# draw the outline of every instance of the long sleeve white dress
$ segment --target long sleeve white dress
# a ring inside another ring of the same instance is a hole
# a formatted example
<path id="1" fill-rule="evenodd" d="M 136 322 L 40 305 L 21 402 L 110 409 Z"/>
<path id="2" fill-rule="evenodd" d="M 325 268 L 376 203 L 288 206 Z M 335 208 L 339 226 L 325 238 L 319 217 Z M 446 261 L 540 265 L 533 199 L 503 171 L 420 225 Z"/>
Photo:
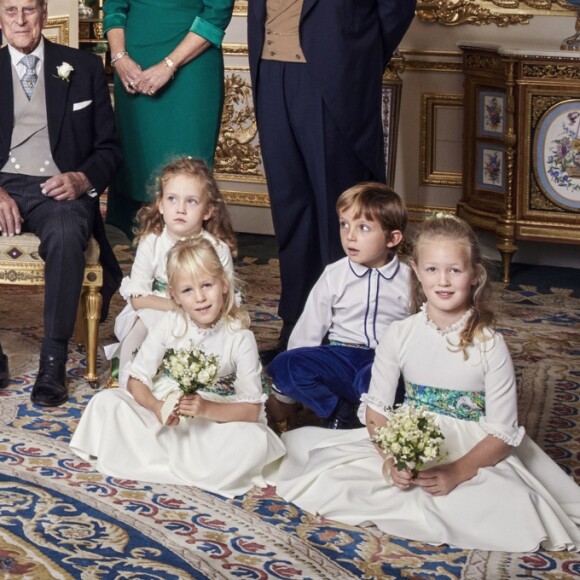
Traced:
<path id="1" fill-rule="evenodd" d="M 492 467 L 481 468 L 475 477 L 462 483 L 445 496 L 433 496 L 416 486 L 404 491 L 385 481 L 381 473 L 383 461 L 374 447 L 365 428 L 338 433 L 308 426 L 282 435 L 288 451 L 275 477 L 278 495 L 307 510 L 344 523 L 356 525 L 371 521 L 386 533 L 435 545 L 446 544 L 465 549 L 524 552 L 538 549 L 580 551 L 580 487 L 531 440 L 517 422 L 516 382 L 511 358 L 501 335 L 489 332 L 486 340 L 478 341 L 468 349 L 469 357 L 465 361 L 462 352 L 455 348 L 466 317 L 446 331 L 439 331 L 428 319 L 424 311 L 389 326 L 378 347 L 368 394 L 363 395 L 360 416 L 363 421 L 367 405 L 382 415 L 393 402 L 400 370 L 404 375 L 408 399 L 425 408 L 434 416 L 445 437 L 443 453 L 448 453 L 445 463 L 459 459 L 490 433 L 513 447 L 509 456 Z"/>
<path id="2" fill-rule="evenodd" d="M 167 349 L 202 349 L 208 354 L 219 355 L 218 381 L 213 388 L 197 391 L 203 398 L 225 404 L 240 402 L 257 403 L 262 405 L 258 422 L 234 422 L 220 423 L 202 418 L 181 418 L 178 426 L 168 427 L 161 425 L 154 413 L 141 405 L 123 388 L 106 390 L 95 395 L 89 403 L 71 440 L 71 449 L 82 458 L 92 463 L 102 473 L 115 477 L 150 482 L 191 485 L 229 497 L 233 497 L 244 493 L 253 486 L 263 487 L 268 484 L 268 470 L 285 452 L 284 446 L 274 432 L 267 427 L 263 404 L 266 398 L 262 391 L 260 362 L 253 333 L 222 320 L 210 329 L 201 329 L 178 313 L 170 312 L 160 316 L 157 324 L 152 328 L 135 358 L 121 378 L 121 386 L 126 384 L 127 376 L 133 376 L 148 386 L 156 398 L 164 400 L 180 391 L 177 383 L 169 376 L 158 370 Z"/>

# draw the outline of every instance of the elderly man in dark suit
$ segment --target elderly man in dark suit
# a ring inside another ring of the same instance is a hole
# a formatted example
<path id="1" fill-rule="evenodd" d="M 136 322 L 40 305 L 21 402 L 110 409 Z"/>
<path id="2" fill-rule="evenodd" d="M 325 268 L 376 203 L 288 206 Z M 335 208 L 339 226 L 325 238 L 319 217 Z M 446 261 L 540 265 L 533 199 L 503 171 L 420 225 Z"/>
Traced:
<path id="1" fill-rule="evenodd" d="M 5 237 L 29 230 L 41 238 L 39 252 L 45 263 L 44 337 L 40 354 L 39 372 L 31 394 L 32 403 L 44 406 L 57 406 L 67 401 L 66 366 L 69 340 L 73 332 L 85 264 L 84 253 L 91 235 L 95 236 L 100 245 L 105 277 L 103 296 L 105 315 L 110 297 L 120 283 L 121 271 L 106 239 L 97 196 L 103 192 L 121 161 L 121 151 L 116 138 L 113 113 L 102 62 L 98 57 L 79 50 L 51 43 L 41 35 L 47 18 L 46 0 L 0 0 L 0 26 L 7 46 L 0 50 L 0 228 Z"/>
<path id="2" fill-rule="evenodd" d="M 279 343 L 280 348 L 284 348 L 292 328 L 301 313 L 310 289 L 326 265 L 343 257 L 335 208 L 336 200 L 342 192 L 358 182 L 372 180 L 385 182 L 385 165 L 381 111 L 383 71 L 414 17 L 415 0 L 249 0 L 248 21 L 248 45 L 257 121 L 275 231 L 279 249 L 282 288 L 279 313 L 284 322 Z"/>

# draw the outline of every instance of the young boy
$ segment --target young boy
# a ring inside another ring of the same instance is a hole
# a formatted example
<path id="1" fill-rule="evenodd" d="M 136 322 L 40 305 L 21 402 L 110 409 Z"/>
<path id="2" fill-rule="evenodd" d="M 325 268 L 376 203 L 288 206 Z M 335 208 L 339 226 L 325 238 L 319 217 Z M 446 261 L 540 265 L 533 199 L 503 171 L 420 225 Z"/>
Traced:
<path id="1" fill-rule="evenodd" d="M 409 293 L 409 266 L 400 262 L 395 250 L 402 241 L 408 218 L 405 206 L 400 197 L 383 183 L 365 182 L 350 188 L 339 197 L 336 207 L 340 224 L 341 243 L 347 257 L 327 266 L 310 293 L 303 312 L 290 337 L 287 351 L 278 355 L 267 368 L 273 383 L 273 394 L 266 403 L 270 419 L 277 423 L 286 420 L 303 404 L 325 421 L 328 428 L 347 429 L 357 426 L 356 412 L 361 395 L 368 391 L 371 371 L 376 346 L 386 328 L 394 321 L 405 318 L 410 314 Z M 328 334 L 328 344 L 322 344 Z"/>

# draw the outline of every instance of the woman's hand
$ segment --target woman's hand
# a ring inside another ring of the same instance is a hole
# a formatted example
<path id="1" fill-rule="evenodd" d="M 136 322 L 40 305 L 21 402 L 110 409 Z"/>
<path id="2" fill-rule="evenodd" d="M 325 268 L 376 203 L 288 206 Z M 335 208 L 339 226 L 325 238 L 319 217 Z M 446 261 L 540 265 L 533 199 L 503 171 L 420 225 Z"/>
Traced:
<path id="1" fill-rule="evenodd" d="M 123 57 L 116 61 L 114 69 L 126 91 L 131 94 L 135 94 L 138 92 L 137 87 L 137 83 L 142 73 L 141 67 L 127 53 Z"/>
<path id="2" fill-rule="evenodd" d="M 388 473 L 394 485 L 400 489 L 405 490 L 409 488 L 414 484 L 413 475 L 410 470 L 398 470 L 392 458 L 388 458 L 384 463 L 383 468 L 383 472 L 385 475 Z"/>
<path id="3" fill-rule="evenodd" d="M 141 72 L 134 84 L 137 91 L 142 94 L 151 96 L 155 95 L 158 91 L 170 81 L 176 72 L 172 70 L 163 62 L 161 62 Z"/>
<path id="4" fill-rule="evenodd" d="M 414 481 L 416 485 L 421 487 L 428 493 L 432 495 L 441 496 L 446 495 L 466 479 L 461 476 L 455 463 L 451 463 L 424 470 L 417 475 Z"/>
<path id="5" fill-rule="evenodd" d="M 184 395 L 179 401 L 177 410 L 179 414 L 184 415 L 189 417 L 204 416 L 206 404 L 206 401 L 200 396 L 196 394 Z"/>

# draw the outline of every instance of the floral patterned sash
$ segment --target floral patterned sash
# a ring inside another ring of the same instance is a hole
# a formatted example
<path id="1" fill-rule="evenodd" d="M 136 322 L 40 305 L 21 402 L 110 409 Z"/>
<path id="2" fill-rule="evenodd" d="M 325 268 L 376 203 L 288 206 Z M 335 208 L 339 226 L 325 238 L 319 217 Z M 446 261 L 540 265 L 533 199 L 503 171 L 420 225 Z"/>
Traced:
<path id="1" fill-rule="evenodd" d="M 236 379 L 236 372 L 221 378 L 220 378 L 214 386 L 208 389 L 199 389 L 201 392 L 212 393 L 222 396 L 228 396 L 235 395 L 234 383 Z M 268 395 L 271 393 L 271 384 L 264 372 L 261 377 L 262 391 Z"/>
<path id="2" fill-rule="evenodd" d="M 422 407 L 429 411 L 440 414 L 464 420 L 473 421 L 478 421 L 485 413 L 485 391 L 480 391 L 476 392 L 470 391 L 460 391 L 417 385 L 407 382 L 406 383 L 405 403 L 414 404 L 418 407 Z"/>
<path id="3" fill-rule="evenodd" d="M 231 396 L 235 394 L 234 384 L 236 377 L 236 373 L 232 373 L 223 377 L 218 378 L 217 382 L 211 387 L 207 388 L 202 388 L 198 389 L 198 392 L 210 393 L 213 394 L 226 397 L 227 396 Z"/>
<path id="4" fill-rule="evenodd" d="M 167 293 L 168 284 L 156 278 L 154 278 L 152 285 L 152 290 L 158 292 Z"/>
<path id="5" fill-rule="evenodd" d="M 369 347 L 365 345 L 361 344 L 352 343 L 348 343 L 334 340 L 329 340 L 329 344 L 333 346 L 340 346 L 352 348 L 366 349 L 369 350 Z"/>

